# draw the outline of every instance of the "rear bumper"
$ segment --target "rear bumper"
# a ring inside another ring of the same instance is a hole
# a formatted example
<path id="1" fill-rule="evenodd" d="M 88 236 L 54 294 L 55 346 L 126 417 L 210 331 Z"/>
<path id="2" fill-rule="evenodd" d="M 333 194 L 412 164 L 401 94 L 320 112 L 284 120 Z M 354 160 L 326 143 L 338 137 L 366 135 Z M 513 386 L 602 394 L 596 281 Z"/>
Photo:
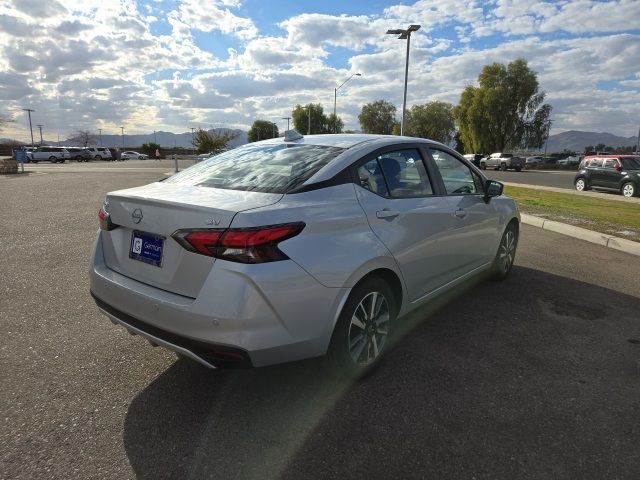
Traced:
<path id="1" fill-rule="evenodd" d="M 90 272 L 91 293 L 102 312 L 115 322 L 157 344 L 187 356 L 209 367 L 236 364 L 244 366 L 261 366 L 319 356 L 326 352 L 337 317 L 351 289 L 345 288 L 328 288 L 318 282 L 291 260 L 259 265 L 247 265 L 217 260 L 196 299 L 171 293 L 135 280 L 109 269 L 105 264 L 100 234 L 97 236 Z M 219 357 L 231 352 L 236 360 L 230 363 Z"/>

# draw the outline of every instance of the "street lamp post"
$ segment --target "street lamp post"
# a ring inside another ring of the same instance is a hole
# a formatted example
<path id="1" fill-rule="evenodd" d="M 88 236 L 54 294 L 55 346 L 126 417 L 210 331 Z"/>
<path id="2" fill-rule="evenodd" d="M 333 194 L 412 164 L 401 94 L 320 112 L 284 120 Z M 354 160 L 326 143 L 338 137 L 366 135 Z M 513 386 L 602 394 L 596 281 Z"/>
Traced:
<path id="1" fill-rule="evenodd" d="M 101 128 L 97 129 L 99 130 L 99 137 L 100 147 L 102 147 L 102 130 Z"/>
<path id="2" fill-rule="evenodd" d="M 122 146 L 124 152 L 125 146 L 124 131 L 124 127 L 122 126 L 120 126 L 121 130 L 122 140 Z"/>
<path id="3" fill-rule="evenodd" d="M 23 111 L 27 111 L 28 113 L 30 129 L 31 137 L 31 145 L 34 146 L 33 135 L 32 125 L 31 116 L 31 112 L 35 112 L 35 110 L 27 108 L 26 109 L 22 109 Z"/>
<path id="4" fill-rule="evenodd" d="M 287 120 L 287 130 L 289 130 L 290 122 L 289 124 L 291 117 L 281 117 L 282 118 L 280 119 Z"/>
<path id="5" fill-rule="evenodd" d="M 40 125 L 36 125 L 39 129 L 41 141 L 40 143 L 42 144 L 44 143 L 43 140 L 42 127 L 45 125 L 38 124 Z"/>
<path id="6" fill-rule="evenodd" d="M 334 116 L 334 120 L 336 123 L 334 126 L 334 133 L 336 133 L 337 121 L 336 111 L 337 101 L 337 91 L 350 80 L 354 76 L 361 76 L 361 74 L 359 73 L 354 73 L 349 77 L 341 84 L 335 88 L 334 89 L 334 110 L 333 112 Z"/>
<path id="7" fill-rule="evenodd" d="M 407 85 L 408 81 L 409 54 L 410 48 L 410 43 L 411 33 L 416 31 L 420 29 L 422 25 L 411 25 L 406 29 L 393 29 L 387 30 L 386 34 L 397 34 L 399 39 L 406 39 L 407 41 L 404 85 L 403 106 L 401 124 L 400 134 L 403 135 L 404 131 L 404 125 L 406 110 Z"/>
<path id="8" fill-rule="evenodd" d="M 195 154 L 195 127 L 191 127 L 192 135 L 192 154 Z"/>
<path id="9" fill-rule="evenodd" d="M 308 107 L 308 130 L 307 135 L 310 135 L 311 123 L 311 110 L 312 104 L 309 104 Z"/>

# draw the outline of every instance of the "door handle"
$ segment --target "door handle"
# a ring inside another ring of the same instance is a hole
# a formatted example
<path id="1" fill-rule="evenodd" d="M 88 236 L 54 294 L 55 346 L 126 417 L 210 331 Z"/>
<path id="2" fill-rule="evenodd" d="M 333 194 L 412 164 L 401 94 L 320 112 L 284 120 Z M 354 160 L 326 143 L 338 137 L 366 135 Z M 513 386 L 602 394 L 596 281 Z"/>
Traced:
<path id="1" fill-rule="evenodd" d="M 455 216 L 459 218 L 463 218 L 466 217 L 467 213 L 464 209 L 460 208 L 458 208 L 454 213 Z"/>
<path id="2" fill-rule="evenodd" d="M 376 212 L 376 216 L 378 219 L 382 219 L 393 218 L 399 216 L 400 213 L 398 212 L 386 209 L 382 209 L 384 210 L 378 211 Z"/>

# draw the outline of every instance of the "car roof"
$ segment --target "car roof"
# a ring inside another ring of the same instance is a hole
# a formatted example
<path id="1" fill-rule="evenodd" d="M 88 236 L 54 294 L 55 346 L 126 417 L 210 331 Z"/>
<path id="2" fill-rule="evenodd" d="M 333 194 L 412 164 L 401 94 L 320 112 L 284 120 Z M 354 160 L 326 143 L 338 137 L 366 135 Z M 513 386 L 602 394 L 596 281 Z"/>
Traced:
<path id="1" fill-rule="evenodd" d="M 400 143 L 409 141 L 412 142 L 433 142 L 429 140 L 421 138 L 392 135 L 362 134 L 320 134 L 318 135 L 305 135 L 301 138 L 287 143 L 316 145 L 321 146 L 330 146 L 344 148 L 350 148 L 362 143 L 369 142 L 383 142 L 386 140 Z M 279 137 L 262 141 L 259 143 L 268 144 L 279 144 L 284 141 L 283 137 Z"/>

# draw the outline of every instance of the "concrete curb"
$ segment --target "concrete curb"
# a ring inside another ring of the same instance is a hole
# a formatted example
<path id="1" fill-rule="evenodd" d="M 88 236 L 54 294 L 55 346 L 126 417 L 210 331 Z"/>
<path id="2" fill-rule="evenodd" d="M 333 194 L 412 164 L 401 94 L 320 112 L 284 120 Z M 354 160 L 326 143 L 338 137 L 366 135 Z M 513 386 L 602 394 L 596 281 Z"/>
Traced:
<path id="1" fill-rule="evenodd" d="M 521 213 L 521 219 L 522 223 L 576 238 L 634 255 L 640 256 L 640 243 L 633 241 L 597 232 L 583 228 L 570 225 L 546 219 L 532 215 Z"/>

